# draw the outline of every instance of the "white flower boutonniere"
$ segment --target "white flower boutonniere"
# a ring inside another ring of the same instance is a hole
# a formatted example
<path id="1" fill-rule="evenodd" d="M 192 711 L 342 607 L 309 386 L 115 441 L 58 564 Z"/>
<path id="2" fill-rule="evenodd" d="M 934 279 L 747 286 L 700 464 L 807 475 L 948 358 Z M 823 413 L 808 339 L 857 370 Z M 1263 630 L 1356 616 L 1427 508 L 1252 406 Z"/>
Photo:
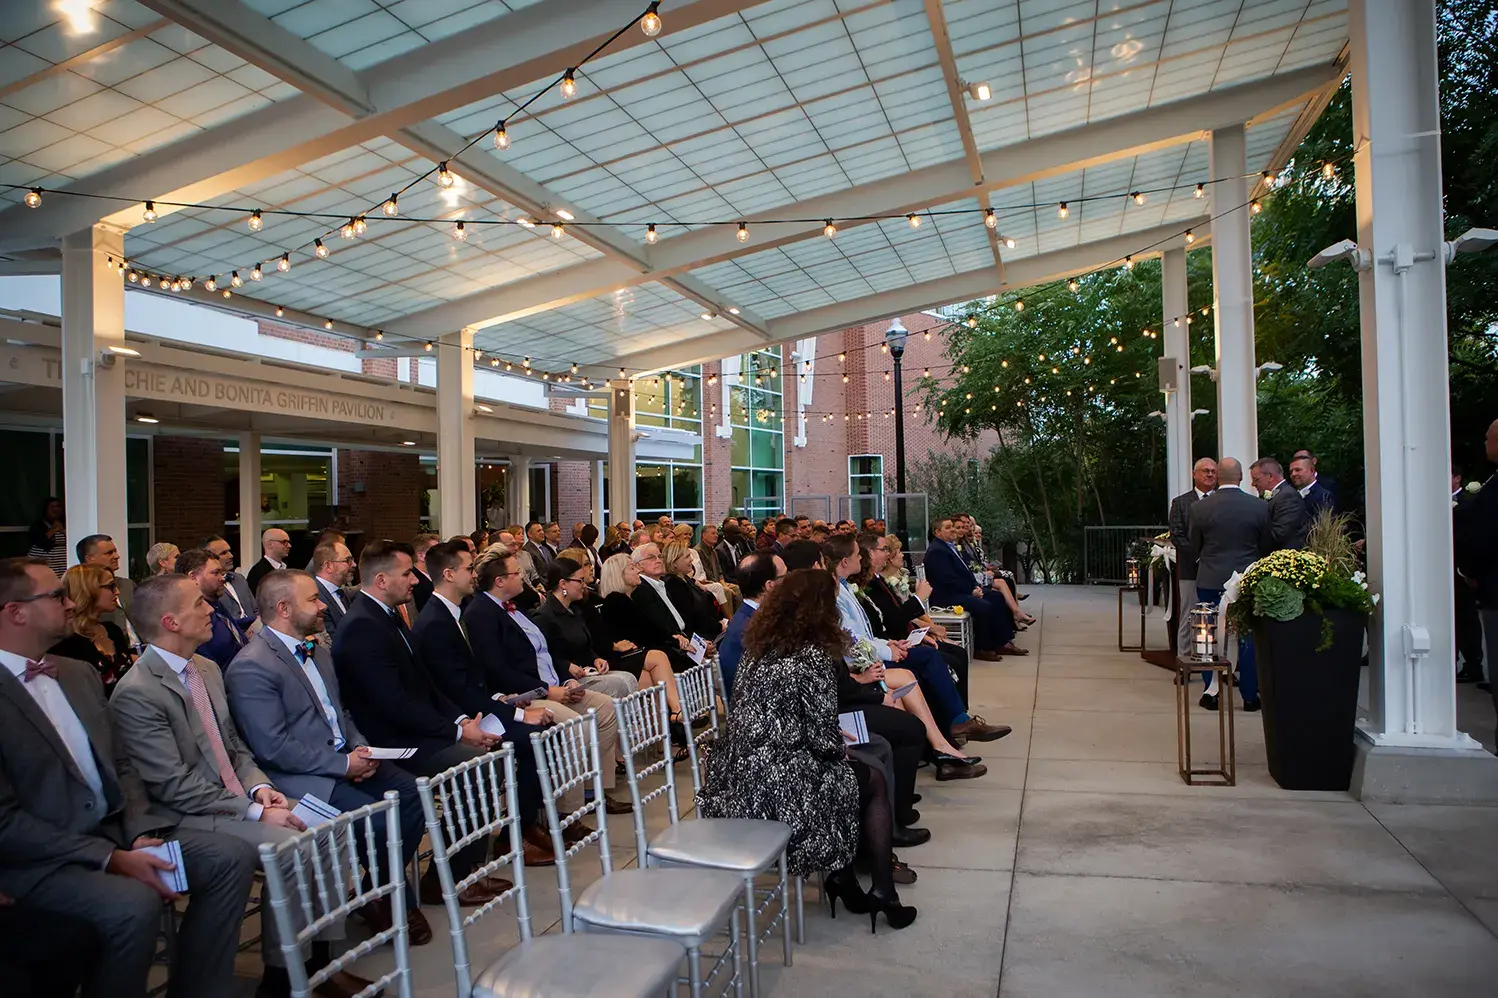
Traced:
<path id="1" fill-rule="evenodd" d="M 1262 490 L 1261 496 L 1264 500 L 1268 500 L 1272 499 L 1273 495 L 1273 490 Z"/>
<path id="2" fill-rule="evenodd" d="M 1475 494 L 1481 491 L 1483 487 L 1483 483 L 1472 481 L 1465 486 L 1465 491 L 1471 494 Z"/>

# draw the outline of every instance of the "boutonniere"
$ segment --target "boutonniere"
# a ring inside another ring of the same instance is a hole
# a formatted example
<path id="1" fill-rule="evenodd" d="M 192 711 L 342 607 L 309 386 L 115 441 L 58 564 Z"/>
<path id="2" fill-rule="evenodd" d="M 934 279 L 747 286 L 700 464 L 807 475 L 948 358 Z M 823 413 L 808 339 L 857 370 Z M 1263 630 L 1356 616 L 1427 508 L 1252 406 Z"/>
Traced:
<path id="1" fill-rule="evenodd" d="M 1274 494 L 1272 490 L 1262 490 L 1261 497 L 1265 500 L 1271 500 Z"/>
<path id="2" fill-rule="evenodd" d="M 1465 487 L 1465 491 L 1471 494 L 1475 494 L 1481 491 L 1483 487 L 1483 484 L 1475 481 L 1471 481 Z"/>

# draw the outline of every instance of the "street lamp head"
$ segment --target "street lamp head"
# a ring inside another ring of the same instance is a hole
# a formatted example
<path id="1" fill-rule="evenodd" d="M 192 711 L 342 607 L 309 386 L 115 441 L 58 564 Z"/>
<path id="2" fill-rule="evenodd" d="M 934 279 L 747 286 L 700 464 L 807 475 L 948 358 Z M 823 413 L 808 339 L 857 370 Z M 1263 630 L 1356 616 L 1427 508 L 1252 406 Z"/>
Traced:
<path id="1" fill-rule="evenodd" d="M 1355 270 L 1361 271 L 1367 269 L 1371 262 L 1366 251 L 1360 249 L 1353 240 L 1344 239 L 1318 252 L 1306 265 L 1311 269 L 1319 269 L 1339 260 L 1347 260 L 1351 262 Z"/>
<path id="2" fill-rule="evenodd" d="M 1447 244 L 1447 260 L 1448 264 L 1457 254 L 1478 252 L 1483 251 L 1498 243 L 1498 230 L 1474 227 L 1467 230 Z"/>
<path id="3" fill-rule="evenodd" d="M 885 342 L 893 356 L 898 358 L 902 355 L 909 332 L 903 325 L 899 317 L 892 319 L 890 327 L 885 331 Z"/>

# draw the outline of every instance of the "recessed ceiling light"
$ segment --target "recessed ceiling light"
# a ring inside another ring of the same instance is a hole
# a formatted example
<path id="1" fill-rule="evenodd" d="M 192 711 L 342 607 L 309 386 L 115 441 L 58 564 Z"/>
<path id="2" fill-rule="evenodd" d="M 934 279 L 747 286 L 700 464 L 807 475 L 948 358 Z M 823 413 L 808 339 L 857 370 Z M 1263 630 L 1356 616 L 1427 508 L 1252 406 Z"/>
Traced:
<path id="1" fill-rule="evenodd" d="M 159 423 L 159 419 L 146 412 L 140 412 L 136 414 L 135 420 L 140 423 L 151 424 L 155 424 Z"/>
<path id="2" fill-rule="evenodd" d="M 557 216 L 567 221 L 571 221 L 575 220 L 575 216 L 569 211 L 565 209 L 557 209 L 556 212 Z"/>
<path id="3" fill-rule="evenodd" d="M 735 315 L 739 315 L 741 310 L 736 307 L 730 307 L 728 310 L 730 314 Z"/>
<path id="4" fill-rule="evenodd" d="M 408 441 L 402 441 L 403 446 L 416 446 L 416 442 L 407 440 Z"/>

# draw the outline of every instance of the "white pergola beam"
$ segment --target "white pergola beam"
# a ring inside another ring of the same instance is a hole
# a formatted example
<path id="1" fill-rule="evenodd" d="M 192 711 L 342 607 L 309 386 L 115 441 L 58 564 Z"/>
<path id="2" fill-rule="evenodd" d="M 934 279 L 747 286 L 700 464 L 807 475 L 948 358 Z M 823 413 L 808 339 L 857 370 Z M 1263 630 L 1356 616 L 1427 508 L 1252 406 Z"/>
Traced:
<path id="1" fill-rule="evenodd" d="M 773 343 L 784 343 L 944 305 L 1061 280 L 1097 270 L 1131 255 L 1136 262 L 1162 254 L 1165 250 L 1185 247 L 1184 230 L 1192 229 L 1196 247 L 1210 241 L 1210 218 L 1202 217 L 1086 243 L 1075 247 L 1009 262 L 1006 268 L 1007 281 L 1001 286 L 993 268 L 987 267 L 769 320 L 768 332 Z M 589 375 L 605 376 L 608 368 L 623 367 L 632 372 L 672 369 L 708 362 L 763 347 L 765 342 L 736 332 L 719 332 L 617 358 L 608 365 L 594 365 Z"/>
<path id="2" fill-rule="evenodd" d="M 183 0 L 162 4 L 210 31 L 222 48 L 296 85 L 299 76 L 312 90 L 96 173 L 70 187 L 93 194 L 199 203 L 346 148 L 553 75 L 575 63 L 644 8 L 640 0 L 545 0 L 445 39 L 438 58 L 429 47 L 418 48 L 356 73 L 329 69 L 327 56 L 307 56 L 308 43 L 234 1 Z M 0 251 L 52 246 L 64 235 L 103 221 L 128 227 L 141 223 L 137 206 L 120 211 L 107 201 L 60 197 L 43 212 L 17 205 L 0 213 Z M 752 0 L 681 0 L 666 11 L 669 32 L 683 31 L 754 5 Z M 651 41 L 641 31 L 626 31 L 608 51 L 613 54 Z M 364 115 L 349 112 L 363 94 L 371 110 Z"/>
<path id="3" fill-rule="evenodd" d="M 391 323 L 389 329 L 413 336 L 428 336 L 468 325 L 482 327 L 521 318 L 627 287 L 658 281 L 687 271 L 822 235 L 820 219 L 899 214 L 971 197 L 980 192 L 1016 186 L 1201 138 L 1210 129 L 1267 117 L 1337 84 L 1345 71 L 1340 64 L 1329 64 L 1287 73 L 1005 147 L 981 155 L 982 186 L 975 187 L 967 160 L 955 160 L 746 217 L 751 235 L 742 245 L 719 226 L 664 239 L 644 252 L 650 268 L 644 271 L 617 259 L 597 260 L 507 285 L 414 313 Z M 804 223 L 755 224 L 789 214 L 812 220 Z M 847 220 L 844 230 L 865 223 Z"/>

